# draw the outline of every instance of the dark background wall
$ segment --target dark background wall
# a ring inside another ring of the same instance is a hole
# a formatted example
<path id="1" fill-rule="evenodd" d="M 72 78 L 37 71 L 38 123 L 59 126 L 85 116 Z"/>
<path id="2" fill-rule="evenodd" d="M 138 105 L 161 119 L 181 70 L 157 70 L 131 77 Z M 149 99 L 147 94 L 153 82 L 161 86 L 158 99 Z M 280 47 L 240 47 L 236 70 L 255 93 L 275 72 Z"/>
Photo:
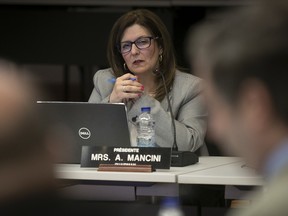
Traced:
<path id="1" fill-rule="evenodd" d="M 96 6 L 94 5 L 72 5 L 38 4 L 34 3 L 26 4 L 9 4 L 0 2 L 0 24 L 1 28 L 0 41 L 0 57 L 9 59 L 25 66 L 33 73 L 39 85 L 44 89 L 46 93 L 40 100 L 54 100 L 87 101 L 91 92 L 93 87 L 92 78 L 94 73 L 100 68 L 104 68 L 108 67 L 106 56 L 106 49 L 108 36 L 111 28 L 116 19 L 124 13 L 132 9 L 141 8 L 147 8 L 159 15 L 166 25 L 173 39 L 178 64 L 183 67 L 189 68 L 189 64 L 185 56 L 185 40 L 190 27 L 194 25 L 216 11 L 221 10 L 234 5 L 225 3 L 219 4 L 219 1 L 215 1 L 211 4 L 199 4 L 187 6 L 159 6 L 148 5 L 132 6 L 127 5 L 119 6 L 113 4 Z"/>

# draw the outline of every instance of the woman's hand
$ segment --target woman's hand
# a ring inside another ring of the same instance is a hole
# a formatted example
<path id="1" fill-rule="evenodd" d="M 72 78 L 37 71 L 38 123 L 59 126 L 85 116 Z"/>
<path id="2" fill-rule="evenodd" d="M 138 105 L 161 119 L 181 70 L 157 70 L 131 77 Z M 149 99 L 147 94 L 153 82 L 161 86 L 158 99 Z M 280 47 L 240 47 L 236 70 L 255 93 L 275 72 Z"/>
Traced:
<path id="1" fill-rule="evenodd" d="M 140 83 L 137 81 L 137 77 L 129 73 L 126 74 L 116 79 L 116 81 L 112 92 L 110 96 L 110 103 L 120 103 L 130 99 L 136 99 L 140 97 L 143 94 L 144 90 L 144 86 Z"/>

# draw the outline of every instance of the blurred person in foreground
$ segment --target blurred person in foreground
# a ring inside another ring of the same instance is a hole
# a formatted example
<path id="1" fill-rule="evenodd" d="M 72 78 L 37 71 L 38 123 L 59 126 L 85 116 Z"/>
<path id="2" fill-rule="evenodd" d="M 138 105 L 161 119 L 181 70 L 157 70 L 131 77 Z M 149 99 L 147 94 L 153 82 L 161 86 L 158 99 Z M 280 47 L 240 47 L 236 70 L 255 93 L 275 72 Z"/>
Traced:
<path id="1" fill-rule="evenodd" d="M 203 75 L 206 80 L 206 87 L 205 91 L 210 118 L 210 126 L 214 139 L 227 150 L 245 158 L 248 165 L 254 168 L 264 176 L 266 180 L 265 190 L 256 192 L 251 200 L 255 200 L 249 208 L 233 212 L 232 215 L 261 216 L 275 215 L 280 216 L 288 215 L 288 207 L 287 203 L 288 197 L 288 4 L 284 1 L 264 1 L 255 5 L 230 14 L 226 14 L 218 21 L 207 23 L 198 28 L 193 38 L 193 66 L 197 73 Z"/>
<path id="2" fill-rule="evenodd" d="M 0 209 L 1 215 L 20 215 L 49 214 L 54 214 L 60 211 L 54 211 L 57 205 L 56 190 L 52 162 L 50 155 L 47 149 L 45 137 L 46 137 L 44 128 L 42 124 L 36 108 L 36 104 L 35 89 L 31 87 L 30 83 L 22 70 L 10 62 L 0 60 Z"/>

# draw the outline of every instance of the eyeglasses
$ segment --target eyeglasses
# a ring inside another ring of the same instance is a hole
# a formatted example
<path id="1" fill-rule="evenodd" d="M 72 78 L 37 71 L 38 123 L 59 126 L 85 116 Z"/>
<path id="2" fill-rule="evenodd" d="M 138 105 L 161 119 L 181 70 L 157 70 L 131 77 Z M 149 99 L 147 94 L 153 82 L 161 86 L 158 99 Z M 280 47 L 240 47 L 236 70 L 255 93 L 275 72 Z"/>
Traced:
<path id="1" fill-rule="evenodd" d="M 124 54 L 130 52 L 132 48 L 132 46 L 134 43 L 136 47 L 141 50 L 141 49 L 145 49 L 150 47 L 151 45 L 151 40 L 157 40 L 158 38 L 159 37 L 154 37 L 148 36 L 150 37 L 141 37 L 136 40 L 133 42 L 130 41 L 122 42 L 117 46 L 119 50 L 120 53 Z"/>

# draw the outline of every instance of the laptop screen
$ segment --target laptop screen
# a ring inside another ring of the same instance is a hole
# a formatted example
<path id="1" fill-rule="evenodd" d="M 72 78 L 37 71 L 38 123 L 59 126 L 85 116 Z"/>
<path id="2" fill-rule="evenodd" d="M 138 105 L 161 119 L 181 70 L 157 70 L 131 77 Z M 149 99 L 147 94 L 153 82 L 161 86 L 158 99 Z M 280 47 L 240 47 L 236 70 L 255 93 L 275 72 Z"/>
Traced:
<path id="1" fill-rule="evenodd" d="M 60 163 L 80 163 L 82 146 L 105 146 L 126 147 L 130 147 L 130 136 L 127 119 L 126 108 L 124 104 L 100 104 L 81 102 L 60 102 L 38 101 L 38 106 L 47 126 L 50 141 L 49 142 L 53 147 L 53 153 L 56 158 L 56 161 Z"/>

